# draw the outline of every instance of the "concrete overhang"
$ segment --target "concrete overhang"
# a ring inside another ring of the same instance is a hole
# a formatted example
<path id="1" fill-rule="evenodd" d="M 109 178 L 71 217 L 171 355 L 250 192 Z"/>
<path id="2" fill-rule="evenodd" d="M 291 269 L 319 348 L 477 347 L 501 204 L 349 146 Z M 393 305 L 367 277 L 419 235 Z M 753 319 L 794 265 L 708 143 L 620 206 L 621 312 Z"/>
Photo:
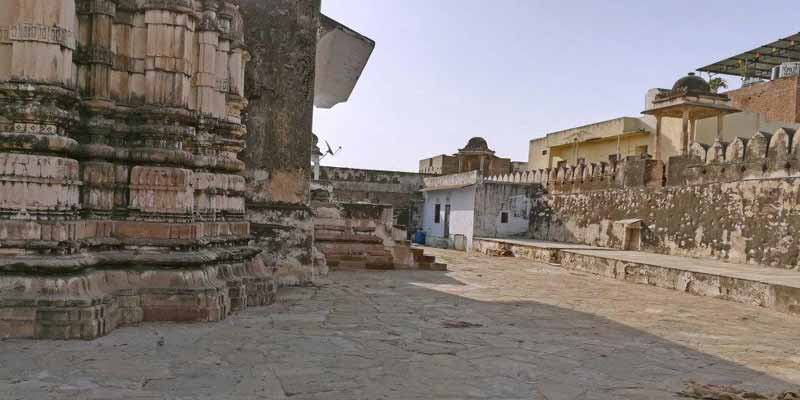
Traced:
<path id="1" fill-rule="evenodd" d="M 346 102 L 349 98 L 368 61 L 375 46 L 375 42 L 367 37 L 322 14 L 320 24 L 317 40 L 315 89 L 315 96 L 314 103 L 316 107 L 329 109 L 339 103 Z"/>
<path id="2" fill-rule="evenodd" d="M 682 118 L 684 110 L 689 110 L 689 119 L 703 119 L 716 116 L 740 112 L 740 110 L 730 106 L 727 101 L 719 101 L 715 99 L 708 99 L 698 96 L 696 97 L 678 97 L 655 103 L 652 108 L 642 111 L 642 114 L 649 115 L 677 118 Z"/>

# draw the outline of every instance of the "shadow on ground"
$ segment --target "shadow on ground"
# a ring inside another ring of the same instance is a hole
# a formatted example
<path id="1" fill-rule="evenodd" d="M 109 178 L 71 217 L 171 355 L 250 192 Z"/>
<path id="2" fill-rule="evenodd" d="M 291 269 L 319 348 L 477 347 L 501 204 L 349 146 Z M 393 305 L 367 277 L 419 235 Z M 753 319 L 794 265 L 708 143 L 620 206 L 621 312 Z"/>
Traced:
<path id="1" fill-rule="evenodd" d="M 480 301 L 443 292 L 449 288 L 480 290 L 480 285 L 454 279 L 444 273 L 415 271 L 336 271 L 325 287 L 284 289 L 277 305 L 246 310 L 218 324 L 145 324 L 112 332 L 109 336 L 88 342 L 62 342 L 13 340 L 0 342 L 0 399 L 16 399 L 396 399 L 673 399 L 689 380 L 705 383 L 733 385 L 764 393 L 792 388 L 792 384 L 739 365 L 677 344 L 601 317 L 537 302 Z"/>

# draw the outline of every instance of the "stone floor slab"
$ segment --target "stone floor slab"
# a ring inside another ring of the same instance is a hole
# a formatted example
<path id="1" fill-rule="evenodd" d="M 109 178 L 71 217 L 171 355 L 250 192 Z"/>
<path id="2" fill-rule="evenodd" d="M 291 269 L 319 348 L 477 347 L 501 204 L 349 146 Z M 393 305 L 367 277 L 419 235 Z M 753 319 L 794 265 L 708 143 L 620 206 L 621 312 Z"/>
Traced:
<path id="1" fill-rule="evenodd" d="M 735 385 L 765 393 L 791 389 L 800 385 L 800 349 L 797 344 L 800 319 L 766 309 L 611 280 L 522 259 L 465 255 L 462 251 L 428 250 L 448 263 L 451 272 L 411 271 L 341 271 L 332 273 L 327 285 L 282 290 L 276 305 L 245 310 L 215 324 L 150 323 L 120 329 L 109 336 L 86 342 L 0 340 L 0 399 L 492 399 L 673 399 L 689 380 Z"/>

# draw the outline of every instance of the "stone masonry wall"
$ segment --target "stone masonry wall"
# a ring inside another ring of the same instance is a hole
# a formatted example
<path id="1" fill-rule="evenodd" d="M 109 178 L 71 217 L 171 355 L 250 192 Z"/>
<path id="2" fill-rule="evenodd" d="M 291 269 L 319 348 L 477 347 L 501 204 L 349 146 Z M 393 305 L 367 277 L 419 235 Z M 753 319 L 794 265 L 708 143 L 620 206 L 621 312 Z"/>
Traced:
<path id="1" fill-rule="evenodd" d="M 362 202 L 391 205 L 394 210 L 394 223 L 405 226 L 407 231 L 411 233 L 421 229 L 424 200 L 420 190 L 424 185 L 423 178 L 427 175 L 417 173 L 332 167 L 321 167 L 320 174 L 320 180 L 330 183 L 333 189 L 333 195 L 338 202 Z"/>
<path id="2" fill-rule="evenodd" d="M 315 265 L 313 254 L 313 226 L 309 205 L 310 169 L 316 47 L 320 12 L 320 0 L 240 0 L 246 35 L 251 38 L 249 49 L 252 57 L 245 76 L 245 94 L 249 103 L 244 118 L 249 132 L 246 149 L 241 156 L 247 167 L 247 197 L 248 217 L 259 247 L 266 249 L 262 256 L 266 264 L 277 267 L 276 278 L 284 285 L 308 283 L 320 274 L 322 266 Z"/>
<path id="3" fill-rule="evenodd" d="M 730 262 L 751 263 L 783 268 L 800 268 L 800 242 L 795 233 L 800 227 L 800 162 L 795 131 L 781 129 L 773 133 L 758 132 L 750 138 L 742 138 L 729 143 L 715 143 L 709 146 L 697 144 L 683 160 L 670 160 L 667 185 L 663 187 L 634 186 L 618 188 L 565 192 L 551 191 L 534 204 L 529 235 L 533 238 L 620 248 L 623 238 L 615 235 L 613 221 L 642 219 L 642 250 L 668 254 L 716 258 Z"/>

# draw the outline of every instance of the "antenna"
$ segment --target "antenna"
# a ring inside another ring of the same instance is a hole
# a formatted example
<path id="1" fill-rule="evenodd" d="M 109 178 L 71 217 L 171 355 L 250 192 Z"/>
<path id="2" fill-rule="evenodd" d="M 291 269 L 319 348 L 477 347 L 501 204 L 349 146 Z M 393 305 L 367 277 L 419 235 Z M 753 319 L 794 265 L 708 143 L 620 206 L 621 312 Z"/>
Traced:
<path id="1" fill-rule="evenodd" d="M 340 146 L 334 151 L 326 139 L 325 143 L 327 148 L 326 152 L 320 158 L 320 160 L 324 158 L 329 155 L 334 156 L 339 152 L 341 151 L 342 147 Z"/>

